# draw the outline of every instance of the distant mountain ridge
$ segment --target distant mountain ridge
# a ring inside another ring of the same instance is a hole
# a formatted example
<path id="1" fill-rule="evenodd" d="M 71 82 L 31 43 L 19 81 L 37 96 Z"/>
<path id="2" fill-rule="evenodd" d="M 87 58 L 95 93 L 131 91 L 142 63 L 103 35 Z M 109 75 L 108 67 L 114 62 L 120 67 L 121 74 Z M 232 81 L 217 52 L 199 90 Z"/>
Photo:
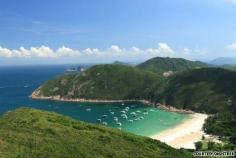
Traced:
<path id="1" fill-rule="evenodd" d="M 215 59 L 211 61 L 210 60 L 210 64 L 219 65 L 232 65 L 236 66 L 236 58 L 230 57 L 220 57 Z"/>
<path id="2" fill-rule="evenodd" d="M 178 71 L 182 71 L 194 69 L 206 67 L 209 67 L 209 65 L 205 63 L 198 61 L 192 61 L 181 58 L 171 58 L 167 57 L 165 58 L 161 57 L 157 57 L 148 60 L 142 63 L 137 66 L 138 68 L 151 71 L 157 73 L 163 73 L 169 71 L 174 71 L 174 72 Z"/>

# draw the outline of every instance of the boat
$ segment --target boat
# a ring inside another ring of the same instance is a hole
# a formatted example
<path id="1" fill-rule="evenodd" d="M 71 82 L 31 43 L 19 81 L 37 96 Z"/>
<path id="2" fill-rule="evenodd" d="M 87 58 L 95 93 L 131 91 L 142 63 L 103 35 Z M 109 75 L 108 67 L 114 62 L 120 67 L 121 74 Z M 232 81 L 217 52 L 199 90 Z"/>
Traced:
<path id="1" fill-rule="evenodd" d="M 122 113 L 126 113 L 126 111 L 122 110 L 123 111 L 119 111 Z"/>
<path id="2" fill-rule="evenodd" d="M 129 113 L 132 115 L 136 115 L 136 113 L 134 112 Z"/>
<path id="3" fill-rule="evenodd" d="M 107 122 L 102 122 L 103 125 L 107 126 Z"/>
<path id="4" fill-rule="evenodd" d="M 114 121 L 118 122 L 116 121 L 118 121 L 118 117 L 114 117 Z"/>
<path id="5" fill-rule="evenodd" d="M 143 112 L 144 115 L 148 115 L 148 112 Z"/>
<path id="6" fill-rule="evenodd" d="M 102 118 L 107 118 L 107 115 L 102 115 Z"/>
<path id="7" fill-rule="evenodd" d="M 91 111 L 91 108 L 87 108 L 86 111 Z"/>
<path id="8" fill-rule="evenodd" d="M 115 123 L 120 126 L 122 126 L 122 123 L 120 122 Z"/>

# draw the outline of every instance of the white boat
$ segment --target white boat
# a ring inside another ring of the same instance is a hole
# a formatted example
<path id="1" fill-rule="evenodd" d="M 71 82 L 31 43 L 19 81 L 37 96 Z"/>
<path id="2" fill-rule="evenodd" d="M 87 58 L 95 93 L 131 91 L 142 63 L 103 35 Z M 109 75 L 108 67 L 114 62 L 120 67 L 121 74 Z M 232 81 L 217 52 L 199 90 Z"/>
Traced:
<path id="1" fill-rule="evenodd" d="M 102 118 L 106 118 L 108 116 L 106 115 L 102 115 Z"/>
<path id="2" fill-rule="evenodd" d="M 113 115 L 114 115 L 115 112 L 109 112 Z"/>
<path id="3" fill-rule="evenodd" d="M 148 115 L 148 112 L 143 112 L 144 115 Z"/>
<path id="4" fill-rule="evenodd" d="M 114 117 L 114 121 L 118 122 L 116 121 L 118 121 L 118 117 Z"/>
<path id="5" fill-rule="evenodd" d="M 136 113 L 134 112 L 129 113 L 132 115 L 136 115 Z"/>
<path id="6" fill-rule="evenodd" d="M 103 125 L 107 126 L 107 122 L 102 122 Z"/>
<path id="7" fill-rule="evenodd" d="M 91 111 L 91 108 L 87 108 L 86 111 Z"/>

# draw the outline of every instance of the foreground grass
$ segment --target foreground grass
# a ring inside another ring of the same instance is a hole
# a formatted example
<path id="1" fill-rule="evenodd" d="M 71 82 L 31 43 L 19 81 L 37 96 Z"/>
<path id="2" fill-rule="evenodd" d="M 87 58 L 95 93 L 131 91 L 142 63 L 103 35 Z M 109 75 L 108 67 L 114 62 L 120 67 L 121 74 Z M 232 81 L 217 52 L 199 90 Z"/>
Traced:
<path id="1" fill-rule="evenodd" d="M 0 120 L 0 157 L 3 158 L 91 158 L 113 157 L 122 158 L 134 157 L 137 158 L 173 158 L 171 157 L 180 158 L 191 157 L 191 153 L 189 153 L 184 150 L 176 150 L 163 143 L 144 137 L 138 136 L 102 126 L 94 125 L 74 120 L 70 118 L 55 113 L 32 109 L 22 108 L 15 111 L 6 113 Z"/>

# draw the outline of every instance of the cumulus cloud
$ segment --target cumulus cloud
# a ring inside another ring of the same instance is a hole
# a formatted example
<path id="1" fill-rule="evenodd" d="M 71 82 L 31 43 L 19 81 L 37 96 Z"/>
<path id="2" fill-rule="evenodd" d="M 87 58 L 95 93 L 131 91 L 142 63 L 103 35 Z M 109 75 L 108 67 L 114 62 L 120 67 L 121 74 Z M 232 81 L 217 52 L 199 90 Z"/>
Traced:
<path id="1" fill-rule="evenodd" d="M 206 52 L 205 50 L 195 49 L 191 49 L 186 47 L 179 50 L 175 50 L 166 43 L 160 42 L 162 43 L 158 43 L 156 47 L 143 49 L 139 48 L 135 46 L 128 48 L 122 48 L 117 45 L 112 45 L 106 49 L 100 50 L 97 48 L 87 48 L 83 50 L 74 49 L 64 46 L 60 47 L 55 50 L 51 48 L 46 46 L 34 47 L 27 48 L 21 47 L 17 49 L 13 49 L 13 50 L 6 48 L 0 46 L 0 58 L 31 58 L 54 59 L 56 58 L 60 60 L 62 58 L 69 58 L 75 60 L 79 59 L 84 61 L 97 60 L 111 61 L 115 59 L 115 60 L 138 59 L 146 59 L 157 56 L 164 57 L 186 57 L 189 59 L 198 55 L 202 55 Z M 233 45 L 228 47 L 236 49 L 236 44 L 232 44 Z"/>
<path id="2" fill-rule="evenodd" d="M 12 51 L 6 48 L 4 48 L 0 46 L 0 57 L 4 57 L 9 58 L 13 56 Z"/>
<path id="3" fill-rule="evenodd" d="M 118 45 L 113 45 L 110 47 L 110 51 L 113 52 L 121 52 L 122 51 Z"/>
<path id="4" fill-rule="evenodd" d="M 160 52 L 171 54 L 175 52 L 165 43 L 158 43 L 159 48 L 158 48 Z"/>
<path id="5" fill-rule="evenodd" d="M 158 47 L 156 48 L 151 48 L 147 49 L 147 52 L 153 54 L 151 55 L 160 56 L 172 56 L 174 55 L 174 51 L 168 44 L 164 43 L 158 43 Z"/>
<path id="6" fill-rule="evenodd" d="M 59 48 L 58 48 L 57 52 L 56 50 L 57 56 L 64 57 L 71 57 L 80 56 L 81 55 L 80 51 L 77 51 L 67 47 L 63 46 Z"/>

